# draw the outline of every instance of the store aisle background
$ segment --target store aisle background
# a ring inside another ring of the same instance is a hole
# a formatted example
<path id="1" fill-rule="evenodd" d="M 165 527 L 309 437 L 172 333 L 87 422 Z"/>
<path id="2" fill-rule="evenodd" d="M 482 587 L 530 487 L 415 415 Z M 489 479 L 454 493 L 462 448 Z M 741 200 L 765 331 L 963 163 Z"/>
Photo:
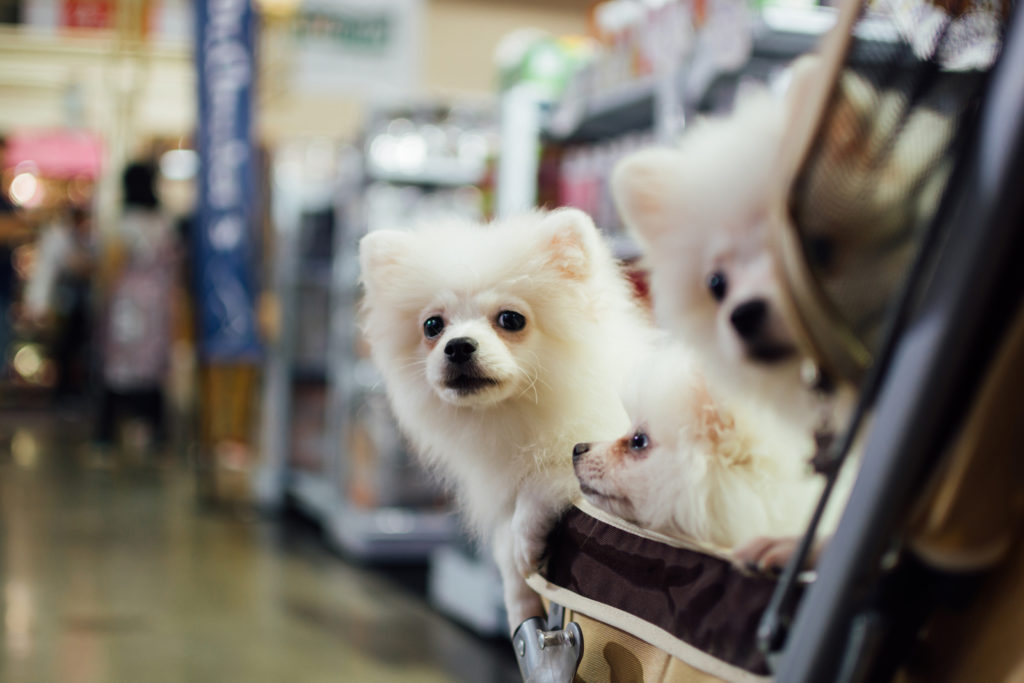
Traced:
<path id="1" fill-rule="evenodd" d="M 417 568 L 380 573 L 353 567 L 330 553 L 312 528 L 293 518 L 270 520 L 246 511 L 205 510 L 198 506 L 193 477 L 172 455 L 160 459 L 119 452 L 102 461 L 88 448 L 88 422 L 75 417 L 7 410 L 0 414 L 0 638 L 0 681 L 81 683 L 140 681 L 353 682 L 516 681 L 519 675 L 507 643 L 481 640 L 433 612 L 410 585 L 418 583 Z"/>
<path id="2" fill-rule="evenodd" d="M 252 45 L 250 69 L 213 69 L 195 60 L 193 28 L 213 25 L 210 2 L 96 3 L 119 10 L 83 21 L 56 11 L 62 0 L 16 0 L 0 14 L 0 138 L 12 143 L 0 160 L 0 197 L 17 228 L 0 226 L 0 260 L 12 277 L 0 313 L 11 334 L 0 352 L 0 682 L 518 681 L 519 677 L 505 630 L 497 570 L 457 535 L 445 496 L 422 474 L 394 422 L 355 321 L 359 303 L 355 239 L 370 230 L 420 222 L 440 212 L 476 221 L 527 207 L 572 205 L 591 213 L 623 259 L 639 255 L 615 213 L 606 181 L 617 158 L 679 128 L 684 95 L 669 88 L 690 38 L 690 3 L 595 2 L 584 0 L 392 0 L 355 31 L 345 1 L 225 3 L 226 8 L 259 14 Z M 196 189 L 214 187 L 198 173 L 231 161 L 197 131 L 219 119 L 197 103 L 197 93 L 216 90 L 211 74 L 244 73 L 255 80 L 231 87 L 238 128 L 232 131 L 253 167 L 235 169 L 253 194 L 236 193 L 232 219 L 197 210 Z M 90 446 L 99 394 L 120 407 L 149 406 L 150 434 L 125 420 L 127 442 L 157 441 L 163 427 L 190 458 L 149 459 L 119 451 L 107 463 Z M 58 302 L 27 312 L 21 295 L 34 271 L 88 279 L 89 325 L 71 326 Z M 61 234 L 60 216 L 73 208 L 90 218 L 90 240 L 69 257 L 34 270 L 40 234 Z M 127 168 L 157 170 L 154 195 L 168 223 L 155 220 L 151 199 L 125 206 Z M 253 508 L 275 509 L 289 497 L 329 532 L 322 535 L 291 517 L 260 517 Z M 728 105 L 731 79 L 687 105 L 709 110 Z M 385 25 L 378 63 L 362 68 L 367 36 L 376 36 Z M 367 562 L 413 556 L 424 565 L 401 572 Z M 211 331 L 245 330 L 244 338 L 211 351 Z M 58 349 L 81 351 L 77 371 L 59 372 Z M 161 250 L 146 249 L 140 225 L 162 230 Z M 430 604 L 424 597 L 427 556 L 437 551 Z M 75 376 L 78 390 L 52 401 L 54 384 Z M 142 356 L 149 360 L 145 385 L 130 381 Z M 160 252 L 172 282 L 146 264 Z M 331 552 L 338 547 L 365 562 L 357 569 Z M 158 5 L 163 19 L 151 25 L 147 9 Z M 167 326 L 153 299 L 175 314 Z M 127 354 L 111 343 L 122 332 Z M 65 408 L 81 399 L 78 416 Z"/>

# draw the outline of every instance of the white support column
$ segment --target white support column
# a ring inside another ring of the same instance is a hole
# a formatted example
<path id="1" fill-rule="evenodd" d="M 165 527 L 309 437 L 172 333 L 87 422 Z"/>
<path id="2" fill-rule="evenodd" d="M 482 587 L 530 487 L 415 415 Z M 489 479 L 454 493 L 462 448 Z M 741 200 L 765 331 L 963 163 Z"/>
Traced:
<path id="1" fill-rule="evenodd" d="M 501 96 L 501 131 L 496 196 L 496 211 L 499 218 L 534 208 L 536 201 L 536 189 L 538 170 L 539 143 L 541 128 L 541 99 L 534 86 L 527 84 L 520 84 L 510 89 Z"/>

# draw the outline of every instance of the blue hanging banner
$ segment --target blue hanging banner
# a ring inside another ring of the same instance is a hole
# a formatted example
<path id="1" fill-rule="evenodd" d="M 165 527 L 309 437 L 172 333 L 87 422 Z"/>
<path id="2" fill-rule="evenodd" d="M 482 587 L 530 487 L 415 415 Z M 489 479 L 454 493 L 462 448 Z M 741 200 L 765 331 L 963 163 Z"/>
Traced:
<path id="1" fill-rule="evenodd" d="M 253 282 L 254 248 L 258 201 L 255 178 L 255 154 L 252 139 L 252 103 L 256 70 L 254 50 L 256 20 L 250 0 L 198 0 L 195 6 L 198 97 L 198 150 L 200 162 L 195 246 L 200 334 L 199 353 L 207 361 L 255 361 L 261 352 L 256 326 Z"/>

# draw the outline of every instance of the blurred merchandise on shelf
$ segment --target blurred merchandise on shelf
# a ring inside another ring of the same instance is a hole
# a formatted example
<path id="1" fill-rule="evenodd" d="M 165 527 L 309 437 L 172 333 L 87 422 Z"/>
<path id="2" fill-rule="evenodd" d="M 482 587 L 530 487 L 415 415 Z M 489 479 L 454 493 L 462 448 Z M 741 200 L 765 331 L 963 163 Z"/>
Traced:
<path id="1" fill-rule="evenodd" d="M 577 71 L 593 57 L 595 48 L 593 41 L 579 36 L 566 36 L 554 37 L 537 29 L 520 29 L 504 37 L 495 50 L 495 60 L 498 71 L 500 89 L 505 90 L 517 85 L 528 84 L 544 99 L 554 99 L 560 97 L 571 82 Z"/>
<path id="2" fill-rule="evenodd" d="M 735 0 L 695 2 L 614 0 L 596 5 L 591 26 L 598 45 L 587 62 L 572 74 L 563 93 L 555 100 L 534 99 L 533 105 L 540 113 L 538 128 L 521 125 L 522 116 L 511 116 L 503 130 L 501 191 L 516 194 L 533 172 L 530 158 L 507 164 L 505 158 L 519 158 L 518 149 L 531 146 L 540 148 L 534 203 L 543 207 L 572 206 L 585 210 L 611 239 L 616 253 L 627 261 L 640 256 L 637 246 L 625 232 L 612 200 L 607 180 L 619 158 L 644 147 L 675 144 L 684 127 L 704 116 L 724 113 L 732 108 L 737 93 L 754 82 L 784 88 L 786 69 L 792 60 L 812 48 L 816 39 L 835 19 L 835 10 L 798 3 L 765 2 L 755 7 Z M 643 273 L 636 273 L 639 289 L 644 292 Z M 518 197 L 509 206 L 521 205 L 526 199 Z"/>
<path id="3" fill-rule="evenodd" d="M 326 362 L 328 351 L 328 339 L 330 306 L 329 287 L 331 275 L 330 258 L 334 227 L 334 213 L 317 212 L 303 214 L 301 230 L 304 243 L 301 247 L 302 270 L 297 275 L 298 295 L 295 302 L 295 319 L 297 330 L 295 342 L 294 359 L 297 373 L 302 377 L 324 381 L 326 377 Z"/>
<path id="4" fill-rule="evenodd" d="M 69 29 L 89 29 L 112 30 L 118 27 L 119 5 L 115 0 L 22 0 L 20 18 L 24 23 L 41 32 L 56 32 Z M 148 36 L 166 40 L 192 40 L 194 20 L 192 3 L 185 0 L 149 0 L 139 5 L 144 8 L 140 17 L 139 31 Z M 5 8 L 11 3 L 4 3 Z"/>
<path id="5" fill-rule="evenodd" d="M 475 215 L 487 208 L 487 194 L 480 194 L 488 185 L 487 178 L 495 148 L 493 114 L 487 108 L 464 106 L 453 107 L 424 105 L 420 107 L 374 110 L 367 125 L 365 148 L 365 172 L 369 182 L 367 220 L 371 230 L 379 225 L 376 220 L 400 219 L 453 210 L 460 214 L 468 211 Z M 381 215 L 377 212 L 396 199 L 405 211 L 395 216 Z M 389 185 L 395 193 L 378 200 L 373 194 L 387 191 Z"/>
<path id="6" fill-rule="evenodd" d="M 603 112 L 615 112 L 615 116 L 596 124 L 596 130 L 583 135 L 597 137 L 651 127 L 654 122 L 654 94 L 657 89 L 673 86 L 685 55 L 692 43 L 704 3 L 694 6 L 681 0 L 662 2 L 638 2 L 631 0 L 612 0 L 595 5 L 592 14 L 591 28 L 598 47 L 591 51 L 589 59 L 573 72 L 548 116 L 546 127 L 548 134 L 557 138 L 569 137 L 575 133 L 583 120 Z"/>
<path id="7" fill-rule="evenodd" d="M 354 505 L 365 508 L 398 506 L 409 507 L 440 508 L 445 500 L 431 476 L 424 471 L 409 451 L 402 436 L 398 430 L 385 396 L 377 391 L 366 394 L 354 419 L 347 447 L 350 460 L 350 472 L 348 484 L 348 494 Z"/>
<path id="8" fill-rule="evenodd" d="M 609 0 L 594 7 L 592 27 L 598 46 L 589 60 L 573 72 L 560 96 L 549 102 L 542 131 L 548 139 L 566 142 L 591 142 L 633 131 L 653 131 L 657 140 L 664 143 L 673 141 L 692 117 L 700 112 L 728 110 L 739 82 L 748 79 L 770 81 L 797 56 L 813 49 L 819 36 L 835 22 L 835 10 L 805 2 L 767 1 L 753 5 L 741 0 L 649 0 Z"/>
<path id="9" fill-rule="evenodd" d="M 694 27 L 701 24 L 707 6 L 706 2 L 685 2 L 678 0 L 655 2 L 638 2 L 631 0 L 613 0 L 599 3 L 593 11 L 593 29 L 603 48 L 599 56 L 581 73 L 575 96 L 593 96 L 621 86 L 626 83 L 652 76 L 660 66 L 678 60 L 692 37 Z"/>
<path id="10" fill-rule="evenodd" d="M 324 469 L 324 460 L 326 449 L 325 437 L 327 422 L 327 393 L 325 384 L 321 381 L 305 379 L 297 379 L 293 387 L 291 401 L 291 423 L 290 427 L 289 462 L 290 466 L 298 470 L 314 473 L 321 473 Z"/>
<path id="11" fill-rule="evenodd" d="M 427 186 L 401 185 L 385 182 L 374 182 L 367 187 L 364 197 L 367 225 L 383 227 L 408 225 L 411 221 L 426 220 L 433 216 L 458 216 L 470 219 L 481 217 L 485 210 L 486 196 L 484 190 L 474 185 L 432 188 Z"/>
<path id="12" fill-rule="evenodd" d="M 612 201 L 608 182 L 615 164 L 623 157 L 636 150 L 653 145 L 655 141 L 653 133 L 628 133 L 628 134 L 587 145 L 567 146 L 561 149 L 560 153 L 544 157 L 540 170 L 538 198 L 552 197 L 554 206 L 572 206 L 587 212 L 605 233 L 613 237 L 622 235 L 624 227 Z"/>

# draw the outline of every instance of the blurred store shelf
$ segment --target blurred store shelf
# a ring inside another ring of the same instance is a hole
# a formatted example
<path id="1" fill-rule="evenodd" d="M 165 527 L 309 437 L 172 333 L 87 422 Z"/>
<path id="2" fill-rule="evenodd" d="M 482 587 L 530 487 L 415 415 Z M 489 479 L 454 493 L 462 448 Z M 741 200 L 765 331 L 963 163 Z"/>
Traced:
<path id="1" fill-rule="evenodd" d="M 550 111 L 543 125 L 543 134 L 552 141 L 564 144 L 576 144 L 596 141 L 635 130 L 646 130 L 653 127 L 655 107 L 655 80 L 652 75 L 582 98 L 573 97 L 562 98 Z"/>
<path id="2" fill-rule="evenodd" d="M 482 181 L 487 169 L 483 163 L 470 164 L 448 159 L 439 159 L 408 169 L 404 169 L 368 163 L 367 172 L 369 178 L 376 181 L 397 184 L 449 187 L 457 187 L 476 184 Z"/>

